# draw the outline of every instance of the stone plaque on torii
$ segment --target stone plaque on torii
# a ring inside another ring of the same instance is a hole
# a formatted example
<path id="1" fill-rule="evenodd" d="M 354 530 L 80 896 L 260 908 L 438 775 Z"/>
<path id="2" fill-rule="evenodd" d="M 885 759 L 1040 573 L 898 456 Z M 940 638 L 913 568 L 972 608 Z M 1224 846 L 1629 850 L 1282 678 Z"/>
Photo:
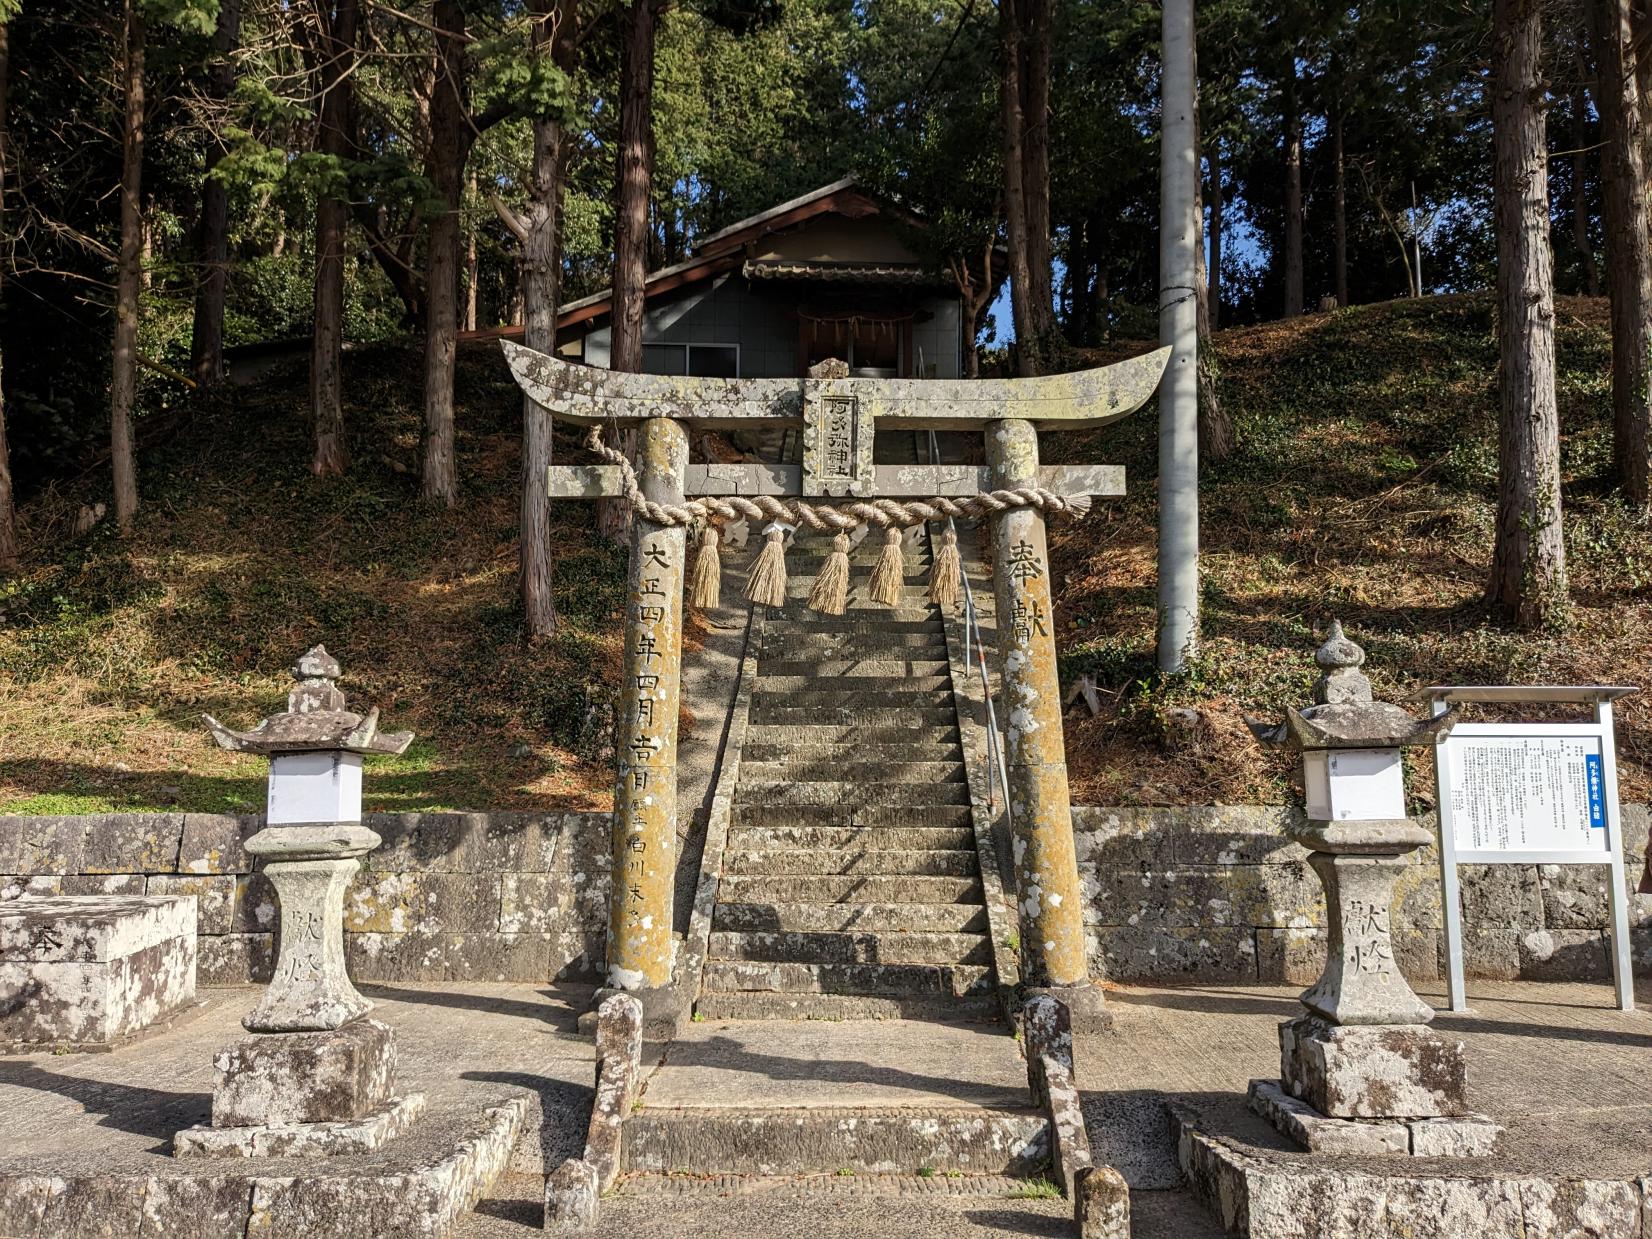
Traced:
<path id="1" fill-rule="evenodd" d="M 1039 466 L 1037 431 L 1098 428 L 1131 413 L 1152 396 L 1170 356 L 1168 348 L 1107 367 L 1062 375 L 1006 380 L 926 380 L 854 378 L 728 379 L 622 373 L 565 362 L 506 341 L 505 354 L 520 387 L 559 420 L 593 428 L 590 446 L 611 463 L 550 467 L 551 499 L 631 498 L 637 517 L 632 523 L 606 976 L 608 985 L 637 993 L 655 1018 L 682 1018 L 693 996 L 672 993 L 672 893 L 676 863 L 676 759 L 683 597 L 689 527 L 746 518 L 773 522 L 747 589 L 753 600 L 777 606 L 785 597 L 781 523 L 834 531 L 838 576 L 847 572 L 847 533 L 858 526 L 881 526 L 898 557 L 899 529 L 949 517 L 989 517 L 992 525 L 1018 912 L 1027 989 L 1052 992 L 1068 1003 L 1080 1025 L 1105 1022 L 1101 991 L 1089 983 L 1064 751 L 1045 528 L 1046 513 L 1083 517 L 1092 497 L 1124 494 L 1124 470 L 1110 465 Z M 687 463 L 687 427 L 751 431 L 769 426 L 802 426 L 803 463 Z M 889 429 L 976 431 L 985 435 L 988 465 L 875 465 L 874 434 Z M 599 443 L 604 425 L 638 429 L 635 467 Z M 833 605 L 818 581 L 809 605 L 830 614 L 842 610 L 842 584 Z M 893 605 L 875 570 L 870 596 Z M 715 536 L 708 536 L 712 572 L 715 576 Z"/>

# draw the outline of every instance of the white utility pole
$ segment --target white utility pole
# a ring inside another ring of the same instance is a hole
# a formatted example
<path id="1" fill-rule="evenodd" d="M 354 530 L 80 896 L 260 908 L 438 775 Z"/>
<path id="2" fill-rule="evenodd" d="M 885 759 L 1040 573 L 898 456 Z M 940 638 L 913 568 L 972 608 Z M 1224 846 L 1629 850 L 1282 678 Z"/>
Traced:
<path id="1" fill-rule="evenodd" d="M 1196 277 L 1197 247 L 1202 241 L 1202 222 L 1196 210 L 1199 155 L 1195 143 L 1196 71 L 1194 0 L 1163 0 L 1162 10 L 1160 280 L 1160 342 L 1175 349 L 1160 387 L 1158 595 L 1157 665 L 1162 672 L 1178 671 L 1197 653 L 1199 589 L 1198 558 L 1197 301 Z"/>

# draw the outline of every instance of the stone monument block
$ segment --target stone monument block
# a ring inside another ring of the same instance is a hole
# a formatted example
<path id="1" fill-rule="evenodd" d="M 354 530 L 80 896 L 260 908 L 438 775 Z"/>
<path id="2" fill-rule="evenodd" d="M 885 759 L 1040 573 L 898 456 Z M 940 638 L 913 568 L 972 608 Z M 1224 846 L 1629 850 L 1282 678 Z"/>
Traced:
<path id="1" fill-rule="evenodd" d="M 220 1128 L 364 1120 L 391 1102 L 395 1083 L 396 1055 L 392 1029 L 379 1021 L 360 1018 L 332 1031 L 258 1034 L 240 1040 L 217 1055 L 211 1126 Z"/>
<path id="2" fill-rule="evenodd" d="M 107 1045 L 135 1033 L 194 1001 L 196 986 L 196 902 L 193 897 L 137 896 L 26 897 L 0 904 L 0 1043 Z"/>
<path id="3" fill-rule="evenodd" d="M 1424 1025 L 1333 1025 L 1317 1017 L 1306 1016 L 1280 1024 L 1282 1081 L 1288 1093 L 1333 1118 L 1432 1118 L 1461 1116 L 1467 1113 L 1464 1043 L 1443 1036 Z"/>

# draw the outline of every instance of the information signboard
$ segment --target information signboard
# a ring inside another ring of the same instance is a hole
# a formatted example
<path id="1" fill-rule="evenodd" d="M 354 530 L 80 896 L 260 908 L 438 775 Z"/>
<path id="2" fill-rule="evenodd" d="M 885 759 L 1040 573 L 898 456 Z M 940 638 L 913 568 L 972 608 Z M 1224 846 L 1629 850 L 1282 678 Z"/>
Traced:
<path id="1" fill-rule="evenodd" d="M 1451 1009 L 1466 1010 L 1458 864 L 1595 864 L 1609 867 L 1611 957 L 1619 1007 L 1632 1010 L 1633 996 L 1613 738 L 1612 701 L 1636 689 L 1617 686 L 1435 686 L 1424 691 L 1435 717 L 1457 704 L 1589 705 L 1593 710 L 1593 721 L 1564 723 L 1458 722 L 1435 749 L 1440 815 L 1440 859 Z"/>

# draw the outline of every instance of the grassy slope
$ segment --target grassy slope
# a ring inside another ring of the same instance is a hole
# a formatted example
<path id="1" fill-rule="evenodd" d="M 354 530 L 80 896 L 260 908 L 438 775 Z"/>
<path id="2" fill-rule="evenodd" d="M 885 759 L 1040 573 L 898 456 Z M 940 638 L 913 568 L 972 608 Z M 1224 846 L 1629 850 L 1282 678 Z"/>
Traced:
<path id="1" fill-rule="evenodd" d="M 105 523 L 79 542 L 66 537 L 75 505 L 97 496 L 70 488 L 41 498 L 23 514 L 26 545 L 51 548 L 23 579 L 0 586 L 0 812 L 82 812 L 113 808 L 261 809 L 265 763 L 215 749 L 198 720 L 203 710 L 239 727 L 281 707 L 295 655 L 320 640 L 342 661 L 350 700 L 380 705 L 387 728 L 413 728 L 419 736 L 404 758 L 369 763 L 368 808 L 578 807 L 605 803 L 610 776 L 594 757 L 606 728 L 606 687 L 617 675 L 624 552 L 598 545 L 580 525 L 586 512 L 558 509 L 556 590 L 567 628 L 554 642 L 531 650 L 522 643 L 514 573 L 520 401 L 494 347 L 477 346 L 460 352 L 458 445 L 463 504 L 456 513 L 430 511 L 417 501 L 417 478 L 390 465 L 417 466 L 421 368 L 417 351 L 386 346 L 347 356 L 347 419 L 358 456 L 347 478 L 319 481 L 308 475 L 304 366 L 291 366 L 256 386 L 200 401 L 191 424 L 142 458 L 143 511 L 129 546 Z"/>
<path id="2" fill-rule="evenodd" d="M 403 760 L 376 764 L 367 782 L 370 809 L 600 806 L 610 778 L 597 755 L 618 663 L 623 554 L 597 544 L 584 528 L 589 509 L 560 505 L 556 589 L 567 631 L 545 648 L 522 645 L 514 584 L 517 398 L 491 346 L 461 351 L 459 448 L 465 503 L 456 515 L 420 507 L 414 478 L 377 458 L 417 461 L 418 356 L 392 347 L 352 353 L 347 368 L 357 461 L 348 479 L 318 482 L 308 476 L 302 367 L 201 406 L 193 423 L 144 459 L 145 512 L 129 549 L 106 527 L 75 543 L 63 532 L 90 489 L 46 496 L 24 513 L 28 544 L 50 549 L 21 581 L 0 585 L 0 812 L 69 812 L 113 808 L 235 809 L 261 805 L 263 763 L 212 749 L 197 719 L 203 709 L 240 725 L 280 707 L 292 656 L 319 639 L 344 661 L 352 699 L 382 705 L 388 727 L 412 727 L 421 737 Z M 1372 307 L 1222 333 L 1218 341 L 1226 398 L 1239 426 L 1239 453 L 1207 474 L 1204 501 L 1206 656 L 1192 674 L 1164 683 L 1152 674 L 1155 419 L 1151 408 L 1104 432 L 1045 438 L 1050 459 L 1126 463 L 1132 494 L 1054 537 L 1065 672 L 1096 674 L 1107 707 L 1097 720 L 1067 715 L 1076 800 L 1099 804 L 1279 801 L 1290 796 L 1288 762 L 1256 751 L 1240 718 L 1307 700 L 1313 625 L 1335 612 L 1368 648 L 1372 678 L 1391 697 L 1433 681 L 1652 681 L 1652 533 L 1622 512 L 1604 479 L 1610 452 L 1605 303 L 1565 301 L 1558 317 L 1575 628 L 1535 639 L 1507 631 L 1478 602 L 1489 561 L 1495 477 L 1495 342 L 1486 298 L 1450 298 Z M 1652 699 L 1631 699 L 1620 711 L 1625 797 L 1652 795 Z M 1192 735 L 1170 722 L 1182 705 L 1202 711 Z M 1424 796 L 1427 763 L 1413 762 Z"/>
<path id="3" fill-rule="evenodd" d="M 1237 421 L 1239 449 L 1232 459 L 1207 471 L 1203 493 L 1205 657 L 1190 674 L 1165 683 L 1153 675 L 1155 413 L 1149 408 L 1120 426 L 1048 448 L 1063 460 L 1123 461 L 1129 468 L 1131 495 L 1097 519 L 1057 535 L 1064 673 L 1094 672 L 1105 693 L 1101 718 L 1069 714 L 1068 748 L 1078 802 L 1106 804 L 1280 801 L 1288 796 L 1289 762 L 1257 752 L 1242 724 L 1242 712 L 1275 717 L 1284 703 L 1305 703 L 1313 675 L 1311 628 L 1334 613 L 1366 648 L 1373 683 L 1392 700 L 1431 682 L 1652 683 L 1652 530 L 1626 513 L 1610 489 L 1609 345 L 1604 301 L 1563 299 L 1557 317 L 1567 536 L 1575 610 L 1570 632 L 1528 638 L 1505 629 L 1480 601 L 1490 562 L 1496 482 L 1496 346 L 1489 298 L 1453 297 L 1368 307 L 1221 333 L 1217 344 L 1227 405 Z M 1642 695 L 1620 705 L 1619 751 L 1626 799 L 1652 795 L 1652 699 Z M 1185 705 L 1201 709 L 1202 721 L 1189 732 L 1170 712 Z M 1413 761 L 1414 787 L 1427 803 L 1431 771 Z"/>

